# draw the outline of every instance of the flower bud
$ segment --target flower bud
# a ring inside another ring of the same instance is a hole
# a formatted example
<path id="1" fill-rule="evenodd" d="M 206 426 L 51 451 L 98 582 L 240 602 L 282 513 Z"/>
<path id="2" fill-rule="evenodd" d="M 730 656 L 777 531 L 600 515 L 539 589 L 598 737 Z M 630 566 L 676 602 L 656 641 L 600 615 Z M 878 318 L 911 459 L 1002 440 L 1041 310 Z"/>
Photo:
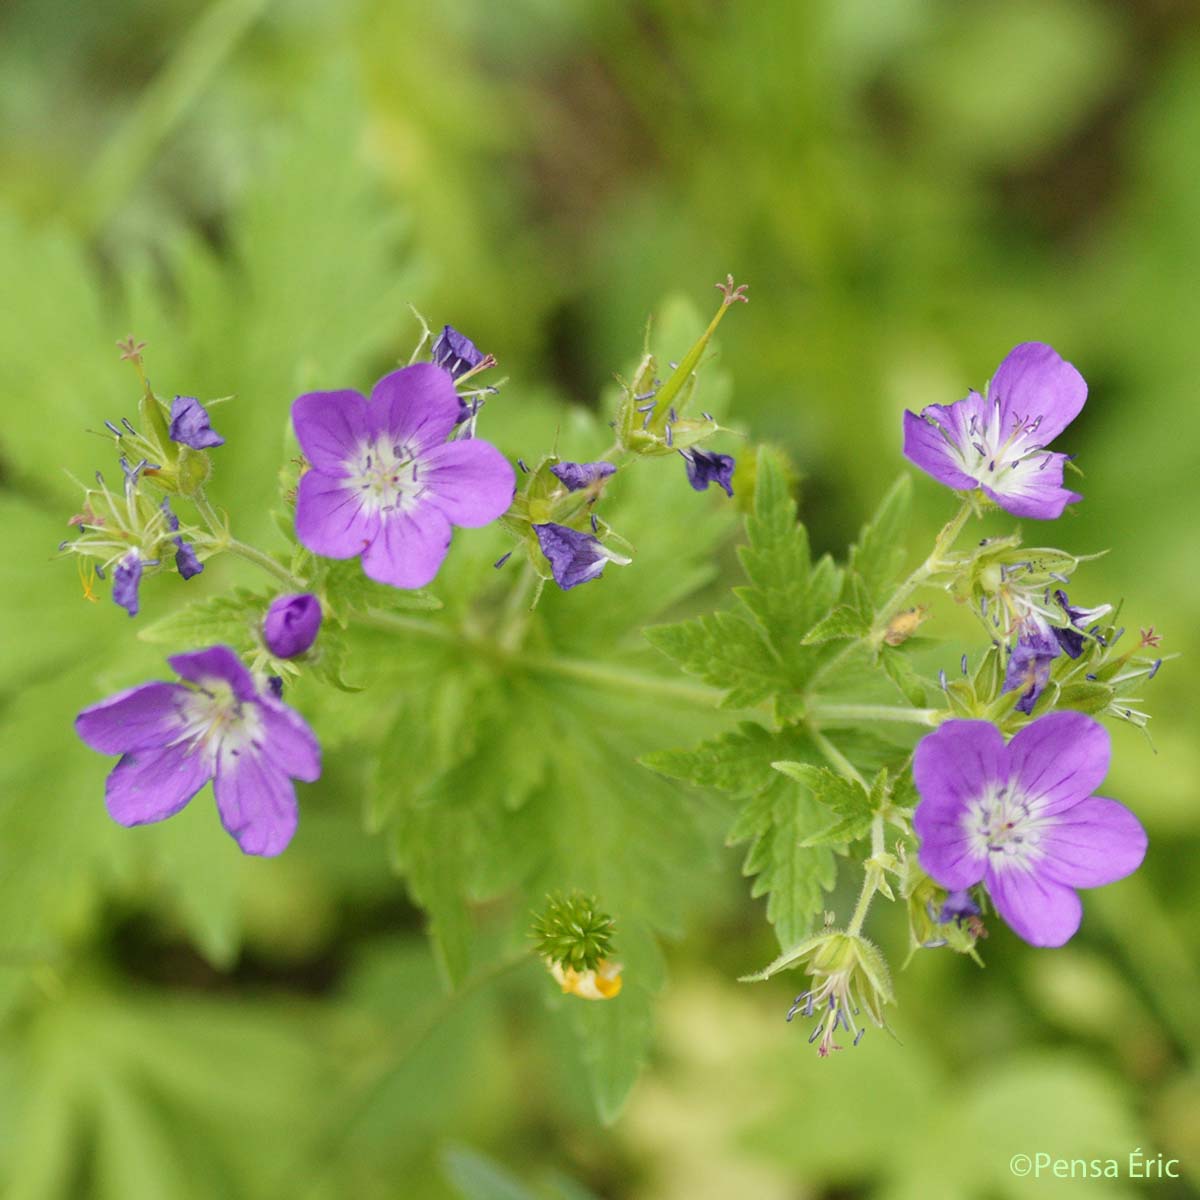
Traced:
<path id="1" fill-rule="evenodd" d="M 305 653 L 316 640 L 322 618 L 320 603 L 316 596 L 311 593 L 281 595 L 271 603 L 263 623 L 263 638 L 268 649 L 276 658 L 289 659 Z"/>

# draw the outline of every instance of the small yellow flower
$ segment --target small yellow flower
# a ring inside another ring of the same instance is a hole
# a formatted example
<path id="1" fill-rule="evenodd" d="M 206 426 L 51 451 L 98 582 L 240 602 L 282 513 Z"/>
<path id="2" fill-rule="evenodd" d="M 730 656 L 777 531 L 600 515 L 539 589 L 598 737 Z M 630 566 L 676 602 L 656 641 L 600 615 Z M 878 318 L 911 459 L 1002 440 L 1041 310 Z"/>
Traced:
<path id="1" fill-rule="evenodd" d="M 602 1000 L 614 998 L 621 991 L 622 983 L 621 975 L 622 964 L 602 959 L 594 970 L 577 971 L 569 967 L 563 967 L 560 963 L 547 960 L 548 967 L 564 993 L 590 1000 Z"/>

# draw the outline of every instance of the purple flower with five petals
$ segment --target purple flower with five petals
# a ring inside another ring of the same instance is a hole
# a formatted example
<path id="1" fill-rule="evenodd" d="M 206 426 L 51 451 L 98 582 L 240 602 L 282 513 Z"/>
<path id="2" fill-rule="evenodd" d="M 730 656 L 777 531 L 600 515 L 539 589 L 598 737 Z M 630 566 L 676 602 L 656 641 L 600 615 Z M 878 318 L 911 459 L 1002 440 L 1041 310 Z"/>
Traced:
<path id="1" fill-rule="evenodd" d="M 508 510 L 516 487 L 513 467 L 493 445 L 473 439 L 446 442 L 459 416 L 459 400 L 449 373 L 426 362 L 394 371 L 376 383 L 369 400 L 353 390 L 308 393 L 293 402 L 292 418 L 298 440 L 311 468 L 299 480 L 295 521 L 298 539 L 310 550 L 325 557 L 343 559 L 361 555 L 364 572 L 373 580 L 401 588 L 422 588 L 435 577 L 449 547 L 452 525 L 476 527 L 488 524 Z"/>
<path id="2" fill-rule="evenodd" d="M 201 450 L 224 445 L 225 439 L 212 429 L 208 412 L 195 397 L 176 396 L 172 403 L 169 436 L 175 442 L 185 444 L 194 449 Z"/>
<path id="3" fill-rule="evenodd" d="M 706 490 L 714 482 L 723 489 L 729 497 L 733 497 L 732 478 L 735 467 L 735 459 L 728 455 L 704 451 L 694 447 L 679 452 L 685 461 L 688 480 L 694 490 L 701 491 Z"/>
<path id="4" fill-rule="evenodd" d="M 1077 932 L 1083 909 L 1074 888 L 1100 886 L 1121 879 L 1141 866 L 1147 847 L 1146 833 L 1134 815 L 1118 802 L 1091 794 L 1107 774 L 1111 752 L 1108 734 L 1100 724 L 1082 713 L 1062 711 L 1045 715 L 1021 729 L 1006 746 L 1000 731 L 987 721 L 949 720 L 917 744 L 912 767 L 921 799 L 913 815 L 921 866 L 934 880 L 953 892 L 984 884 L 998 913 L 1022 939 L 1035 946 L 1061 946 Z"/>
<path id="5" fill-rule="evenodd" d="M 542 552 L 549 562 L 554 580 L 563 591 L 598 578 L 609 560 L 624 565 L 632 560 L 604 546 L 596 536 L 555 523 L 533 525 Z"/>
<path id="6" fill-rule="evenodd" d="M 959 491 L 981 489 L 994 502 L 1013 515 L 1043 519 L 1058 518 L 1067 504 L 1083 498 L 1063 486 L 1063 469 L 1069 455 L 1047 451 L 1046 447 L 1079 414 L 1087 397 L 1087 386 L 1079 372 L 1045 343 L 1018 344 L 1001 363 L 987 389 L 987 398 L 972 390 L 965 399 L 947 406 L 929 405 L 919 415 L 904 413 L 904 456 L 938 481 Z"/>
<path id="7" fill-rule="evenodd" d="M 126 690 L 82 711 L 74 722 L 78 734 L 89 747 L 102 753 L 122 755 L 106 781 L 106 804 L 111 817 L 122 825 L 132 826 L 159 821 L 177 813 L 212 779 L 221 822 L 247 855 L 277 856 L 290 842 L 298 821 L 293 779 L 314 782 L 320 775 L 320 747 L 304 719 L 269 693 L 258 690 L 253 677 L 229 647 L 216 646 L 167 660 L 181 678 L 181 683 L 152 682 Z"/>
<path id="8" fill-rule="evenodd" d="M 270 653 L 277 658 L 288 659 L 304 653 L 311 647 L 316 639 L 322 620 L 322 613 L 319 599 L 311 593 L 280 595 L 270 604 L 263 623 L 263 639 Z"/>
<path id="9" fill-rule="evenodd" d="M 549 467 L 551 472 L 570 492 L 579 491 L 598 481 L 612 476 L 616 470 L 616 466 L 606 460 L 588 463 L 562 462 Z"/>

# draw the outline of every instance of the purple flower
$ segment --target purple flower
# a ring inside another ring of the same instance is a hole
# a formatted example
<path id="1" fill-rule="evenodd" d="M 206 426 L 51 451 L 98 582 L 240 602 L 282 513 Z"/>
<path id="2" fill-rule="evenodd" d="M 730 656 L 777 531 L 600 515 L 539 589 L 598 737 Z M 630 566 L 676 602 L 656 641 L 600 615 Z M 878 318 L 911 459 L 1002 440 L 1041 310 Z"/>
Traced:
<path id="1" fill-rule="evenodd" d="M 113 573 L 112 595 L 115 603 L 126 609 L 132 618 L 139 612 L 139 589 L 143 571 L 143 561 L 139 552 L 134 548 L 116 566 Z"/>
<path id="2" fill-rule="evenodd" d="M 937 883 L 956 892 L 983 882 L 997 911 L 1021 938 L 1035 946 L 1061 946 L 1078 931 L 1082 909 L 1074 888 L 1100 886 L 1124 877 L 1141 865 L 1147 846 L 1146 834 L 1135 816 L 1120 803 L 1091 794 L 1108 773 L 1110 740 L 1102 725 L 1082 713 L 1062 711 L 1045 715 L 1026 726 L 1006 745 L 998 728 L 986 721 L 949 720 L 918 744 L 914 757 L 913 774 L 921 799 L 913 816 L 921 866 Z"/>
<path id="3" fill-rule="evenodd" d="M 1078 658 L 1082 652 L 1085 640 L 1083 631 L 1100 620 L 1111 611 L 1112 606 L 1107 604 L 1088 609 L 1080 608 L 1069 604 L 1068 596 L 1064 590 L 1058 588 L 1054 593 L 1054 597 L 1070 623 L 1070 628 L 1055 628 L 1054 632 L 1063 650 L 1072 658 Z"/>
<path id="4" fill-rule="evenodd" d="M 980 908 L 972 899 L 968 891 L 964 889 L 949 892 L 941 908 L 938 918 L 938 923 L 945 924 L 954 921 L 960 921 L 967 917 L 980 916 Z"/>
<path id="5" fill-rule="evenodd" d="M 314 782 L 320 775 L 320 747 L 304 719 L 269 693 L 258 691 L 253 678 L 230 647 L 216 646 L 167 660 L 183 682 L 152 682 L 127 690 L 82 711 L 74 723 L 79 736 L 92 750 L 122 756 L 106 780 L 106 804 L 112 818 L 126 827 L 155 822 L 177 813 L 212 779 L 221 822 L 246 854 L 277 856 L 290 842 L 298 821 L 293 779 Z"/>
<path id="6" fill-rule="evenodd" d="M 919 415 L 904 413 L 904 455 L 917 466 L 951 488 L 963 491 L 981 488 L 990 499 L 1013 515 L 1044 519 L 1058 518 L 1066 505 L 1083 497 L 1063 487 L 1063 467 L 1069 456 L 1045 448 L 1080 413 L 1088 390 L 1082 376 L 1049 346 L 1041 343 L 1024 343 L 1015 347 L 1000 364 L 988 387 L 986 399 L 974 390 L 964 399 L 948 406 L 929 405 Z"/>
<path id="7" fill-rule="evenodd" d="M 1021 688 L 1022 694 L 1015 707 L 1019 711 L 1029 714 L 1048 681 L 1052 662 L 1060 653 L 1059 631 L 1054 629 L 1039 616 L 1033 614 L 1022 619 L 1018 631 L 1018 637 L 1009 657 L 1002 693 Z"/>
<path id="8" fill-rule="evenodd" d="M 343 559 L 361 555 L 364 572 L 373 580 L 402 588 L 422 588 L 434 578 L 449 547 L 452 525 L 478 528 L 500 517 L 511 503 L 516 479 L 510 463 L 490 444 L 473 439 L 445 443 L 458 418 L 459 401 L 449 374 L 428 362 L 394 371 L 376 383 L 369 400 L 352 390 L 304 394 L 293 403 L 292 416 L 297 436 L 311 467 L 299 480 L 295 520 L 298 539 L 310 550 L 325 557 Z"/>
<path id="9" fill-rule="evenodd" d="M 579 491 L 598 481 L 614 475 L 616 469 L 615 465 L 606 461 L 598 461 L 589 463 L 561 462 L 550 467 L 551 473 L 571 492 Z"/>
<path id="10" fill-rule="evenodd" d="M 278 596 L 269 606 L 263 625 L 263 638 L 269 651 L 277 658 L 289 659 L 302 654 L 310 648 L 316 639 L 322 620 L 321 604 L 314 594 L 305 593 Z"/>
<path id="11" fill-rule="evenodd" d="M 731 483 L 735 465 L 735 459 L 728 455 L 708 452 L 695 448 L 679 451 L 685 462 L 689 482 L 696 491 L 706 490 L 711 483 L 715 483 L 723 489 L 729 497 L 734 496 Z"/>
<path id="12" fill-rule="evenodd" d="M 484 361 L 485 356 L 470 339 L 449 325 L 445 325 L 432 347 L 432 358 L 434 363 L 450 374 L 452 379 L 457 380 Z"/>
<path id="13" fill-rule="evenodd" d="M 171 531 L 176 534 L 172 539 L 176 546 L 175 562 L 178 571 L 185 581 L 201 573 L 205 565 L 200 562 L 192 545 L 186 542 L 177 532 L 179 528 L 179 520 L 170 507 L 169 500 L 164 498 L 161 507 Z"/>
<path id="14" fill-rule="evenodd" d="M 550 564 L 554 580 L 562 590 L 566 590 L 600 577 L 608 560 L 623 564 L 631 561 L 626 557 L 618 554 L 604 546 L 596 536 L 559 524 L 547 523 L 533 526 L 540 548 Z"/>
<path id="15" fill-rule="evenodd" d="M 211 428 L 208 412 L 195 397 L 176 396 L 172 403 L 169 436 L 172 440 L 198 450 L 213 448 L 224 444 L 225 439 Z"/>

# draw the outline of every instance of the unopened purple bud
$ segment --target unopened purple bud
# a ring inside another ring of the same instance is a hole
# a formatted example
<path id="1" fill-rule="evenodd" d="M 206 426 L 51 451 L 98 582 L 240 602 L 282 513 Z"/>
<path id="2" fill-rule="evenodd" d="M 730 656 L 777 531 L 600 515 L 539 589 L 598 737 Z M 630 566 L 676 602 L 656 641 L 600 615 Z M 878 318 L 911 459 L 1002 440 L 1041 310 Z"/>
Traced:
<path id="1" fill-rule="evenodd" d="M 143 570 L 143 563 L 139 551 L 133 550 L 118 563 L 114 571 L 112 593 L 114 602 L 127 610 L 131 617 L 136 616 L 139 610 L 139 588 Z"/>
<path id="2" fill-rule="evenodd" d="M 198 450 L 213 448 L 224 444 L 225 439 L 211 428 L 208 411 L 195 397 L 176 396 L 172 403 L 169 435 L 172 440 Z"/>
<path id="3" fill-rule="evenodd" d="M 263 625 L 263 637 L 268 649 L 277 658 L 289 659 L 304 653 L 310 648 L 316 639 L 322 620 L 320 603 L 316 596 L 310 593 L 280 595 L 269 606 Z"/>

